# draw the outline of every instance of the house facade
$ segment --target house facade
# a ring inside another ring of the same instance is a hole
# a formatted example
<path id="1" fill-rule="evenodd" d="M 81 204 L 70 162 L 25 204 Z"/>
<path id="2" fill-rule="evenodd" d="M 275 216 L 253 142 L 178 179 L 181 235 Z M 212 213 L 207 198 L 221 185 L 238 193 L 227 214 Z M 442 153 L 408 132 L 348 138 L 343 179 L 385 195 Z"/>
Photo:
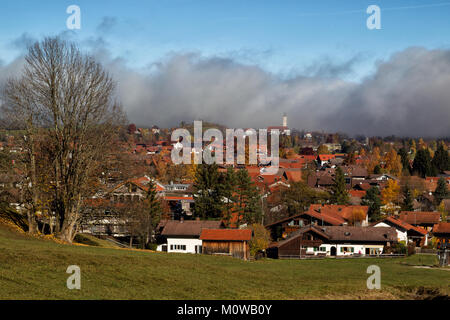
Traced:
<path id="1" fill-rule="evenodd" d="M 385 246 L 389 246 L 398 241 L 395 229 L 390 227 L 365 227 L 343 226 L 321 226 L 309 225 L 293 233 L 285 240 L 271 244 L 267 251 L 269 257 L 276 258 L 290 258 L 295 257 L 300 258 L 304 257 L 325 256 L 352 256 L 356 255 L 361 256 L 382 254 Z"/>
<path id="2" fill-rule="evenodd" d="M 202 253 L 202 240 L 199 238 L 203 229 L 219 229 L 224 228 L 223 222 L 219 221 L 182 220 L 173 220 L 161 222 L 157 229 L 162 229 L 161 234 L 162 243 L 157 246 L 157 251 L 179 253 L 189 253 L 198 254 Z"/>

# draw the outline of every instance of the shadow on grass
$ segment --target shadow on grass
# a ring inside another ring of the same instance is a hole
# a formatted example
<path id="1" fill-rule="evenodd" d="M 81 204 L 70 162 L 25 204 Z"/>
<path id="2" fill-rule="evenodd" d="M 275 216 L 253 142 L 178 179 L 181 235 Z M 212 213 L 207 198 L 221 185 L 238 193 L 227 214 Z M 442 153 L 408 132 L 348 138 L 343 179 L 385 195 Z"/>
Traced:
<path id="1" fill-rule="evenodd" d="M 25 217 L 13 209 L 8 206 L 4 204 L 0 204 L 0 217 L 6 219 L 6 220 L 11 222 L 18 227 L 24 231 L 27 232 L 29 227 L 28 228 L 28 223 Z"/>

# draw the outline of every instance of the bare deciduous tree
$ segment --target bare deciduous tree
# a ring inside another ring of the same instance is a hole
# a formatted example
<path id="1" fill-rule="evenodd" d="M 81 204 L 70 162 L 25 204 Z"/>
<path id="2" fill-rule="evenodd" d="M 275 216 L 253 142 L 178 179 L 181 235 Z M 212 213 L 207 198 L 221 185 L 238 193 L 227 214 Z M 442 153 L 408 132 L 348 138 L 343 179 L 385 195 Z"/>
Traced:
<path id="1" fill-rule="evenodd" d="M 20 78 L 9 80 L 4 91 L 5 110 L 26 129 L 27 150 L 30 160 L 29 175 L 35 198 L 36 194 L 36 173 L 34 139 L 37 128 L 45 135 L 52 151 L 51 161 L 48 165 L 52 168 L 52 176 L 48 182 L 53 190 L 54 208 L 57 218 L 56 233 L 60 239 L 71 242 L 75 236 L 74 231 L 79 218 L 83 200 L 93 192 L 91 187 L 101 161 L 112 149 L 113 137 L 118 131 L 119 126 L 124 124 L 125 117 L 120 108 L 113 100 L 114 82 L 108 73 L 92 57 L 82 54 L 75 45 L 57 38 L 47 38 L 29 48 L 23 73 Z"/>

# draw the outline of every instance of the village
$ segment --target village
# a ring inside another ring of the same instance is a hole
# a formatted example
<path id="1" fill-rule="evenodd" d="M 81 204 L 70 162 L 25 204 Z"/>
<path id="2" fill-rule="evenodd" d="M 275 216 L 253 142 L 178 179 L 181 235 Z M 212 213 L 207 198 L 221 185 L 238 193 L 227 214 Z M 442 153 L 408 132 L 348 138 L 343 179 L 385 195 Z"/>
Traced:
<path id="1" fill-rule="evenodd" d="M 170 140 L 171 130 L 157 127 L 139 128 L 132 124 L 125 127 L 114 143 L 117 153 L 106 161 L 102 172 L 96 177 L 89 197 L 84 199 L 73 242 L 82 241 L 84 237 L 91 236 L 106 240 L 125 248 L 141 248 L 170 253 L 203 254 L 221 255 L 250 260 L 262 258 L 285 259 L 384 257 L 404 256 L 422 252 L 442 254 L 440 265 L 448 265 L 448 244 L 450 240 L 450 223 L 447 218 L 450 210 L 449 184 L 450 178 L 449 141 L 430 141 L 394 138 L 389 139 L 361 137 L 353 139 L 344 135 L 300 131 L 288 127 L 286 113 L 281 120 L 282 125 L 267 128 L 267 132 L 276 131 L 280 133 L 279 164 L 276 173 L 267 172 L 267 164 L 239 164 L 236 150 L 234 164 L 173 164 L 170 155 L 178 142 Z M 23 169 L 24 147 L 13 131 L 3 131 L 1 137 L 2 160 L 11 165 L 4 166 L 1 177 L 2 199 L 18 213 L 26 214 L 27 208 Z M 50 202 L 45 202 L 46 193 L 40 195 L 42 204 L 35 216 L 37 229 L 43 234 L 57 233 L 58 223 Z M 209 145 L 204 142 L 204 149 L 218 144 L 214 141 Z M 258 150 L 267 150 L 267 145 L 258 145 Z M 193 128 L 188 124 L 183 124 L 187 130 Z M 247 146 L 246 161 L 250 157 Z"/>

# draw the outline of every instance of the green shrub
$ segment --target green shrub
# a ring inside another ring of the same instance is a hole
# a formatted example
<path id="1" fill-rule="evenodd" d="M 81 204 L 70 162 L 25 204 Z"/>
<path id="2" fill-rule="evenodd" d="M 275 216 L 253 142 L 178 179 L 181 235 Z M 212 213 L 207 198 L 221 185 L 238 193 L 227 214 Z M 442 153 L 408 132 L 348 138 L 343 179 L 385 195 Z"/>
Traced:
<path id="1" fill-rule="evenodd" d="M 146 247 L 146 249 L 155 251 L 157 250 L 157 246 L 159 246 L 155 243 L 148 243 Z"/>

